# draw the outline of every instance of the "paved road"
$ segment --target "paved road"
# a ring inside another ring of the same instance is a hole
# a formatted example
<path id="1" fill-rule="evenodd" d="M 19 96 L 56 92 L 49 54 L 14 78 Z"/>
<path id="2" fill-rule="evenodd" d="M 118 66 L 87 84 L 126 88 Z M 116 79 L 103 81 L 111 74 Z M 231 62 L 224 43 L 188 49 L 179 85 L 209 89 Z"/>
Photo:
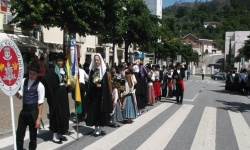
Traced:
<path id="1" fill-rule="evenodd" d="M 45 150 L 55 149 L 66 150 L 73 149 L 78 150 L 85 149 L 89 150 L 98 149 L 104 150 L 115 149 L 120 149 L 124 150 L 139 149 L 143 150 L 147 149 L 152 150 L 160 149 L 173 150 L 185 150 L 189 149 L 196 150 L 210 150 L 214 149 L 219 150 L 238 150 L 236 149 L 246 150 L 250 150 L 250 127 L 250 100 L 248 97 L 235 94 L 227 93 L 224 89 L 224 83 L 220 81 L 214 81 L 208 78 L 202 81 L 200 77 L 192 76 L 189 81 L 185 81 L 185 87 L 186 87 L 183 105 L 175 104 L 175 100 L 164 98 L 162 102 L 158 102 L 147 111 L 137 118 L 136 118 L 132 124 L 121 124 L 121 127 L 117 128 L 112 128 L 106 127 L 102 129 L 106 132 L 106 135 L 98 137 L 92 137 L 93 128 L 87 127 L 82 122 L 79 126 L 79 139 L 76 141 L 76 126 L 70 121 L 71 126 L 70 131 L 67 136 L 69 140 L 61 145 L 55 144 L 51 141 L 52 134 L 48 130 L 48 125 L 46 125 L 46 129 L 40 132 L 38 136 L 38 149 Z M 11 136 L 7 136 L 3 137 L 0 137 L 0 149 L 12 149 L 12 141 Z M 26 136 L 25 146 L 27 147 L 28 143 L 28 137 Z"/>

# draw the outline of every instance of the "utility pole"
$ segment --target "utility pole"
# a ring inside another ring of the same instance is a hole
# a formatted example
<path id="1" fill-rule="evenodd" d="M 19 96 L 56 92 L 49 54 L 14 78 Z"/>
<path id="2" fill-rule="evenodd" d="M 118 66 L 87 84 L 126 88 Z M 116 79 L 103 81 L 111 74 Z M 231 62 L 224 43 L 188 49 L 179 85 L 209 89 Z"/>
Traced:
<path id="1" fill-rule="evenodd" d="M 231 69 L 231 39 L 230 37 L 229 50 L 228 63 L 228 67 L 230 71 Z"/>

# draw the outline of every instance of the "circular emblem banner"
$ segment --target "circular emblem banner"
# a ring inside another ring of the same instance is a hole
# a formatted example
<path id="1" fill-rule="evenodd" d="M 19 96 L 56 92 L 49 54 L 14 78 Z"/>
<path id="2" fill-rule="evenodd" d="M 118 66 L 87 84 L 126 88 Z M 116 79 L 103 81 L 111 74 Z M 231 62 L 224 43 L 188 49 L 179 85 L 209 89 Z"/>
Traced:
<path id="1" fill-rule="evenodd" d="M 22 81 L 24 68 L 23 67 L 23 61 L 21 53 L 16 44 L 11 40 L 4 40 L 0 42 L 0 87 L 5 94 L 9 96 L 13 96 L 19 89 L 21 85 Z"/>

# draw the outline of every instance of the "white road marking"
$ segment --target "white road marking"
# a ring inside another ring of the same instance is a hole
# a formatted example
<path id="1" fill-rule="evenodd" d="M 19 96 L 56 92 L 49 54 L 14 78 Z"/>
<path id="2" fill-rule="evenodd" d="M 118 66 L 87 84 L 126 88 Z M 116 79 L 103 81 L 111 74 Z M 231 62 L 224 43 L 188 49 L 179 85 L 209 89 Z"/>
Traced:
<path id="1" fill-rule="evenodd" d="M 193 105 L 187 105 L 185 104 L 177 111 L 159 128 L 137 149 L 140 150 L 144 150 L 148 149 L 161 150 L 165 148 L 174 135 L 185 119 L 192 109 L 193 107 Z"/>
<path id="2" fill-rule="evenodd" d="M 238 145 L 239 149 L 242 150 L 249 150 L 250 148 L 250 129 L 247 123 L 244 118 L 240 112 L 236 112 L 228 111 L 231 121 L 235 135 Z"/>
<path id="3" fill-rule="evenodd" d="M 13 145 L 13 137 L 12 135 L 5 138 L 1 139 L 0 140 L 1 145 L 0 143 L 0 149 L 3 148 Z M 45 132 L 46 128 L 49 133 L 49 124 L 48 124 L 44 125 L 44 127 L 45 129 L 42 128 L 41 131 L 43 132 L 39 133 L 38 132 L 38 136 L 40 134 L 44 134 L 44 130 Z M 29 130 L 26 130 L 25 135 L 24 141 L 29 139 Z M 73 124 L 73 122 L 71 121 L 69 121 L 69 124 Z"/>
<path id="4" fill-rule="evenodd" d="M 129 125 L 125 125 L 107 135 L 95 142 L 83 149 L 86 150 L 94 150 L 92 149 L 99 150 L 107 150 L 112 148 L 122 141 L 137 130 L 144 125 L 153 119 L 154 119 L 154 117 L 158 115 L 167 109 L 174 104 L 167 103 L 163 103 L 152 110 L 143 115 L 136 119 L 133 123 Z"/>
<path id="5" fill-rule="evenodd" d="M 198 129 L 196 132 L 196 134 L 191 147 L 191 150 L 215 150 L 215 146 L 216 128 L 216 117 L 217 109 L 215 108 L 209 107 L 205 107 L 202 117 L 199 124 Z"/>

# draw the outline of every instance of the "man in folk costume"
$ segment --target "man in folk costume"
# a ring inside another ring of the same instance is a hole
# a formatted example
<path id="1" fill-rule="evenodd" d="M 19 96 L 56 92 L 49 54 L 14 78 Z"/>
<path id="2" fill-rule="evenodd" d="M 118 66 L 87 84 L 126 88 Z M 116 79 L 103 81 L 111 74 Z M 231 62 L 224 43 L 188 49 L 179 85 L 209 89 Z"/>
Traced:
<path id="1" fill-rule="evenodd" d="M 109 82 L 105 64 L 101 55 L 99 53 L 94 55 L 94 58 L 93 58 L 89 68 L 90 70 L 88 87 L 87 94 L 87 112 L 86 125 L 89 126 L 95 126 L 95 129 L 93 133 L 93 136 L 98 136 L 102 134 L 101 127 L 104 126 L 109 126 L 110 124 L 110 116 L 109 114 L 113 111 L 113 107 L 112 96 L 110 90 L 110 84 Z"/>
<path id="2" fill-rule="evenodd" d="M 23 148 L 24 138 L 27 126 L 29 126 L 30 136 L 29 150 L 35 150 L 37 146 L 37 128 L 39 128 L 43 106 L 45 91 L 43 84 L 37 79 L 37 75 L 40 70 L 39 65 L 36 63 L 32 63 L 30 67 L 29 68 L 29 77 L 23 79 L 21 89 L 16 93 L 16 97 L 23 100 L 23 108 L 20 113 L 18 121 L 17 134 L 16 140 L 17 142 L 17 149 L 19 150 L 23 150 Z"/>
<path id="3" fill-rule="evenodd" d="M 84 121 L 86 117 L 86 109 L 87 111 L 86 105 L 87 107 L 86 98 L 86 90 L 87 88 L 86 83 L 87 83 L 89 79 L 89 75 L 85 72 L 85 70 L 79 67 L 78 69 L 79 71 L 78 70 L 79 76 L 79 83 L 81 98 L 81 102 L 80 111 L 77 111 L 78 114 L 77 115 L 78 120 L 76 121 L 80 122 Z M 72 97 L 75 101 L 75 88 L 72 92 Z M 76 109 L 78 110 L 78 106 Z"/>
<path id="4" fill-rule="evenodd" d="M 50 69 L 48 73 L 45 76 L 42 81 L 45 87 L 47 100 L 49 107 L 49 108 L 50 129 L 53 133 L 53 142 L 58 144 L 62 144 L 62 141 L 67 141 L 67 137 L 63 136 L 61 136 L 67 132 L 68 132 L 69 126 L 69 118 L 70 114 L 69 105 L 68 90 L 69 86 L 67 85 L 67 81 L 68 77 L 66 69 L 65 62 L 66 59 L 63 53 L 60 53 L 55 56 L 56 63 L 54 68 Z"/>
<path id="5" fill-rule="evenodd" d="M 181 68 L 181 64 L 179 63 L 177 63 L 176 68 L 173 73 L 173 79 L 177 80 L 176 81 L 176 98 L 178 105 L 179 103 L 182 104 L 183 100 L 184 87 L 184 83 L 183 79 L 185 78 L 185 72 L 183 68 Z"/>

